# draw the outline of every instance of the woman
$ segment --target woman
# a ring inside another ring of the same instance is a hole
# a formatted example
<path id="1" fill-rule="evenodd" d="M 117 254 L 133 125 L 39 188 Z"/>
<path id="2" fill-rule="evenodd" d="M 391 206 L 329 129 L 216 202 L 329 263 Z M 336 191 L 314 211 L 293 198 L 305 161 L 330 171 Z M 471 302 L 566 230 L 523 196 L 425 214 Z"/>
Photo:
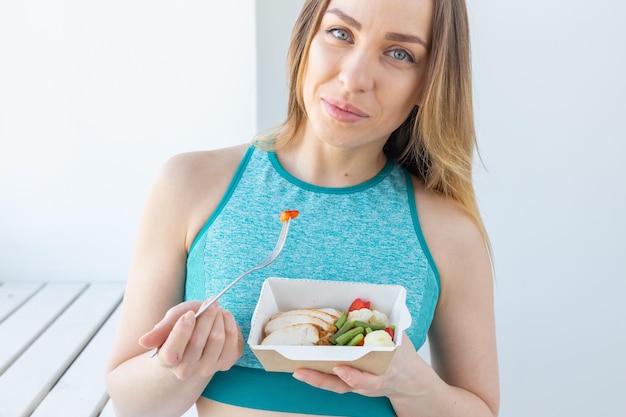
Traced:
<path id="1" fill-rule="evenodd" d="M 499 390 L 494 324 L 492 278 L 487 237 L 476 206 L 471 180 L 474 139 L 466 10 L 463 0 L 307 0 L 295 26 L 289 51 L 290 93 L 287 121 L 266 139 L 231 148 L 176 156 L 166 164 L 149 195 L 141 221 L 120 322 L 107 373 L 107 388 L 120 416 L 178 416 L 195 403 L 200 416 L 289 416 L 306 415 L 361 416 L 493 416 L 498 414 Z M 262 281 L 269 276 L 395 283 L 405 286 L 413 323 L 385 375 L 375 376 L 343 365 L 332 375 L 301 369 L 292 374 L 264 372 L 244 342 Z M 300 209 L 301 215 L 292 225 L 287 245 L 274 264 L 245 278 L 196 320 L 193 315 L 205 297 L 216 294 L 225 284 L 268 254 L 278 235 L 277 215 L 284 209 Z M 429 334 L 432 367 L 416 353 Z M 145 350 L 160 347 L 154 359 Z"/>

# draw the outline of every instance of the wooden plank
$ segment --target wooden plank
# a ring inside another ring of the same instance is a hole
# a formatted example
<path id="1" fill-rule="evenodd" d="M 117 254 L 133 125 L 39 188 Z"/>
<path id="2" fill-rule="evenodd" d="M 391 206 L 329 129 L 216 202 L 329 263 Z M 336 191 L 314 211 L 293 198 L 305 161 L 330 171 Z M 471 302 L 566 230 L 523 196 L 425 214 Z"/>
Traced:
<path id="1" fill-rule="evenodd" d="M 103 283 L 90 285 L 64 312 L 19 358 L 0 378 L 0 416 L 15 416 L 30 415 L 86 345 L 117 305 L 122 295 L 122 287 L 120 283 L 110 284 Z M 72 404 L 68 404 L 66 408 L 58 411 L 55 415 L 74 415 L 71 410 Z"/>
<path id="2" fill-rule="evenodd" d="M 112 401 L 109 399 L 106 404 L 101 413 L 99 417 L 116 417 Z"/>
<path id="3" fill-rule="evenodd" d="M 54 283 L 45 286 L 5 320 L 0 325 L 0 372 L 1 376 L 7 369 L 48 327 L 87 286 L 83 283 Z"/>
<path id="4" fill-rule="evenodd" d="M 67 409 L 71 403 L 72 415 L 81 416 L 98 416 L 102 410 L 108 398 L 104 378 L 104 371 L 106 362 L 114 336 L 119 314 L 119 306 L 108 319 L 73 363 L 30 417 L 44 417 L 56 415 L 61 410 Z"/>
<path id="5" fill-rule="evenodd" d="M 20 282 L 13 281 L 3 283 L 0 287 L 0 323 L 16 310 L 43 286 L 43 283 Z"/>
<path id="6" fill-rule="evenodd" d="M 102 411 L 99 417 L 116 417 L 113 406 L 112 402 L 109 400 Z M 197 410 L 195 405 L 194 405 L 181 417 L 198 417 Z"/>

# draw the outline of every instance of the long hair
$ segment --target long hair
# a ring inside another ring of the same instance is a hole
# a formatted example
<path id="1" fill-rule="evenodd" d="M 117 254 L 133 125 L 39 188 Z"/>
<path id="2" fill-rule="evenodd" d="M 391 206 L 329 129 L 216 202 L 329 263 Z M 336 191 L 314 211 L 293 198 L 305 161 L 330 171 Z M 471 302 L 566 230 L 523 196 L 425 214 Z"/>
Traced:
<path id="1" fill-rule="evenodd" d="M 488 247 L 490 247 L 486 231 L 479 213 L 472 181 L 473 160 L 476 144 L 472 98 L 469 26 L 465 0 L 434 0 L 431 48 L 429 52 L 429 66 L 425 81 L 421 106 L 414 108 L 402 124 L 390 136 L 384 147 L 385 155 L 422 180 L 427 189 L 457 201 L 476 222 Z M 306 115 L 303 99 L 303 81 L 310 44 L 319 26 L 330 0 L 306 0 L 294 27 L 287 57 L 288 84 L 289 94 L 286 121 L 277 127 L 265 143 L 278 151 L 291 140 L 305 121 Z"/>

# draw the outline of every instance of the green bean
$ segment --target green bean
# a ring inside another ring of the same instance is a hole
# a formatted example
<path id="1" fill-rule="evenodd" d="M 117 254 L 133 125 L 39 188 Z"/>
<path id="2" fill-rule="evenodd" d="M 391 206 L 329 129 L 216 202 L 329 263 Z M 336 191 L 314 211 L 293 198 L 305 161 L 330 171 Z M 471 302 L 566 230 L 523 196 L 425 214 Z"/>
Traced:
<path id="1" fill-rule="evenodd" d="M 364 332 L 364 328 L 359 326 L 352 329 L 336 338 L 335 341 L 337 345 L 344 345 L 349 342 L 352 338 L 358 334 L 362 334 Z"/>
<path id="2" fill-rule="evenodd" d="M 359 344 L 364 338 L 364 337 L 363 333 L 359 333 L 350 340 L 347 344 L 347 346 L 355 346 Z"/>
<path id="3" fill-rule="evenodd" d="M 347 314 L 345 313 L 343 313 L 337 320 L 335 323 L 336 328 L 339 329 L 344 325 L 347 319 Z"/>
<path id="4" fill-rule="evenodd" d="M 343 324 L 340 329 L 335 332 L 335 334 L 328 340 L 332 343 L 335 344 L 337 338 L 353 328 L 355 322 L 353 321 L 348 321 Z"/>
<path id="5" fill-rule="evenodd" d="M 369 327 L 373 330 L 384 330 L 386 326 L 387 325 L 381 324 L 368 323 L 366 322 L 356 320 L 354 324 L 355 327 L 360 326 L 365 328 Z"/>

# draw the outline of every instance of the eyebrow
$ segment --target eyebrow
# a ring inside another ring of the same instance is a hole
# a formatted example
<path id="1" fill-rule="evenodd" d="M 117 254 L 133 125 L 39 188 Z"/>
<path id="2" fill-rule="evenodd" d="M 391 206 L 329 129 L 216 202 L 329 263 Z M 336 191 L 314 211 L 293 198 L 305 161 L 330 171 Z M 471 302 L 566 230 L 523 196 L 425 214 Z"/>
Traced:
<path id="1" fill-rule="evenodd" d="M 394 41 L 403 42 L 415 43 L 420 44 L 428 50 L 429 49 L 429 45 L 419 37 L 415 35 L 410 35 L 390 32 L 386 34 L 386 39 Z"/>
<path id="2" fill-rule="evenodd" d="M 331 8 L 333 9 L 328 9 L 326 13 L 329 13 L 334 14 L 343 20 L 347 23 L 354 27 L 358 30 L 361 30 L 362 26 L 359 22 L 339 9 L 335 8 Z"/>
<path id="3" fill-rule="evenodd" d="M 415 43 L 420 44 L 428 50 L 429 46 L 425 41 L 418 36 L 392 32 L 387 32 L 385 38 L 393 41 Z M 362 26 L 360 22 L 345 13 L 339 9 L 335 8 L 331 8 L 333 9 L 328 9 L 326 13 L 330 13 L 336 15 L 350 25 L 354 27 L 358 30 L 361 30 Z"/>

